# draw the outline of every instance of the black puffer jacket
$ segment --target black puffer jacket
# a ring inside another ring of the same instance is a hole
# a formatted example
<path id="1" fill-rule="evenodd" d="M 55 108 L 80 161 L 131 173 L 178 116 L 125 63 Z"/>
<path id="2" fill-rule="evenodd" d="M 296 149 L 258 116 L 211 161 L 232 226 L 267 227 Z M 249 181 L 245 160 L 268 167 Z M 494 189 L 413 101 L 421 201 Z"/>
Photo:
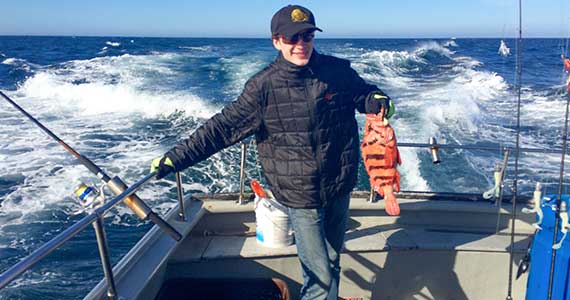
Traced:
<path id="1" fill-rule="evenodd" d="M 359 140 L 355 112 L 379 113 L 369 94 L 374 91 L 380 92 L 377 87 L 365 83 L 350 66 L 349 61 L 319 54 L 314 50 L 308 65 L 301 67 L 292 64 L 279 55 L 275 61 L 248 81 L 240 97 L 198 128 L 192 135 L 167 153 L 178 171 L 207 158 L 218 151 L 255 133 L 260 162 L 277 200 L 287 206 L 298 208 L 312 208 L 324 206 L 327 201 L 352 191 L 356 183 L 359 154 Z"/>

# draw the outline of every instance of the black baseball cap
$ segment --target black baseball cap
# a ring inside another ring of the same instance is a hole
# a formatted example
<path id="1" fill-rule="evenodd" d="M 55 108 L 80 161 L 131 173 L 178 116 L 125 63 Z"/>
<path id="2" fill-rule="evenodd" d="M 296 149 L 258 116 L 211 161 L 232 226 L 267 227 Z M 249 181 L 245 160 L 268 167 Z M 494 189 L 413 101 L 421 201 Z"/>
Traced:
<path id="1" fill-rule="evenodd" d="M 307 29 L 322 31 L 320 28 L 316 27 L 314 16 L 311 11 L 304 7 L 297 5 L 289 5 L 282 8 L 273 15 L 271 22 L 271 32 L 273 36 L 277 35 L 281 35 L 287 39 L 291 39 L 296 34 Z"/>

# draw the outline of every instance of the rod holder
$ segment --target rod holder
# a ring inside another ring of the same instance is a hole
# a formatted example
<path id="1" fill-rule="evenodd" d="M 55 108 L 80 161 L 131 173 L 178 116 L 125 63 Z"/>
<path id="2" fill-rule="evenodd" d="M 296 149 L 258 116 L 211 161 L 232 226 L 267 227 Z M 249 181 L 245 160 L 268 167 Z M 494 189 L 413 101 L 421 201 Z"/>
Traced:
<path id="1" fill-rule="evenodd" d="M 432 157 L 432 163 L 435 164 L 439 164 L 441 161 L 438 154 L 439 148 L 437 144 L 437 141 L 435 137 L 430 137 L 429 142 L 430 146 L 431 145 L 430 149 Z"/>
<path id="2" fill-rule="evenodd" d="M 142 220 L 148 219 L 154 223 L 171 236 L 174 240 L 179 241 L 182 239 L 182 235 L 173 227 L 150 209 L 137 195 L 133 194 L 122 200 L 130 209 L 134 211 L 137 216 Z M 118 177 L 116 176 L 107 183 L 107 185 L 115 195 L 119 195 L 127 190 L 127 185 Z"/>
<path id="3" fill-rule="evenodd" d="M 371 187 L 370 192 L 369 200 L 367 200 L 371 203 L 375 202 L 376 198 L 376 192 L 373 187 Z"/>
<path id="4" fill-rule="evenodd" d="M 179 204 L 179 210 L 178 215 L 181 221 L 186 221 L 185 210 L 184 204 L 183 193 L 182 181 L 180 172 L 176 172 L 175 177 L 176 177 L 177 191 L 178 198 Z"/>
<path id="5" fill-rule="evenodd" d="M 238 202 L 241 205 L 245 204 L 245 169 L 246 157 L 247 143 L 243 142 L 241 144 L 241 152 L 240 173 L 240 192 Z"/>

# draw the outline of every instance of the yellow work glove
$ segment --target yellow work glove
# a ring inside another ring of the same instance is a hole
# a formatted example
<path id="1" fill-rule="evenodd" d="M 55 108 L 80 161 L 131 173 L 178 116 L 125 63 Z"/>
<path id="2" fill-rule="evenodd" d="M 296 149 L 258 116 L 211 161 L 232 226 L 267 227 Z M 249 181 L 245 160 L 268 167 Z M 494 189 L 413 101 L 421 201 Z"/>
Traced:
<path id="1" fill-rule="evenodd" d="M 156 158 L 152 161 L 150 168 L 150 172 L 156 172 L 156 179 L 161 179 L 168 175 L 169 174 L 175 171 L 175 167 L 173 163 L 170 158 L 164 155 Z"/>
<path id="2" fill-rule="evenodd" d="M 393 101 L 387 96 L 377 93 L 373 95 L 373 98 L 378 100 L 381 101 L 381 106 L 385 111 L 384 118 L 389 119 L 394 115 L 395 111 L 395 109 Z"/>

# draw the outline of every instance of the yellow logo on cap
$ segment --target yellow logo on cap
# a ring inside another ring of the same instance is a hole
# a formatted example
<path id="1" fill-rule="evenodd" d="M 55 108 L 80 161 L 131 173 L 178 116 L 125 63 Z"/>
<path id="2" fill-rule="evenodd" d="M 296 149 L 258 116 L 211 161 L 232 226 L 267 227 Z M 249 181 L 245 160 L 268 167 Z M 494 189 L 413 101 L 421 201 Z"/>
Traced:
<path id="1" fill-rule="evenodd" d="M 301 9 L 295 8 L 291 13 L 291 18 L 292 22 L 304 22 L 308 21 L 309 18 L 305 12 L 304 13 Z"/>

